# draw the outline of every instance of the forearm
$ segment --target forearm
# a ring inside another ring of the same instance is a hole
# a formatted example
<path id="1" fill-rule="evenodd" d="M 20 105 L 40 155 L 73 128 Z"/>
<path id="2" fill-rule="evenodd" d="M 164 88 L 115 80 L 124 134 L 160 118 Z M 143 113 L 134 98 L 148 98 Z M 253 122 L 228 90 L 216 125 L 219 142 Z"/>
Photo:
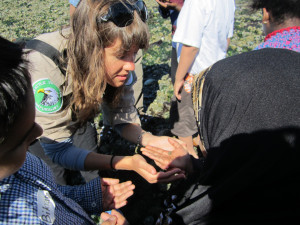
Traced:
<path id="1" fill-rule="evenodd" d="M 189 70 L 195 59 L 195 58 L 199 51 L 199 49 L 195 47 L 184 45 L 183 44 L 181 51 L 180 58 L 178 66 L 176 73 L 176 80 L 183 80 L 186 75 L 189 71 Z"/>
<path id="2" fill-rule="evenodd" d="M 41 142 L 46 154 L 52 159 L 52 161 L 66 168 L 74 170 L 82 170 L 80 171 L 87 170 L 85 171 L 94 170 L 112 170 L 110 163 L 112 156 L 88 151 L 88 150 L 78 148 L 73 145 L 72 142 L 61 142 L 53 144 L 46 144 Z M 122 156 L 116 156 L 114 160 L 118 161 L 118 167 L 113 169 L 133 170 L 130 164 L 130 158 Z"/>
<path id="3" fill-rule="evenodd" d="M 45 141 L 40 141 L 41 144 L 44 150 L 46 155 L 50 157 L 53 162 L 58 164 L 66 168 L 74 170 L 84 170 L 84 162 L 86 158 L 90 151 L 83 149 L 78 148 L 74 146 L 71 138 L 66 140 L 63 142 L 55 142 L 49 139 L 43 138 L 41 139 Z M 48 141 L 49 143 L 45 142 Z"/>
<path id="4" fill-rule="evenodd" d="M 135 168 L 133 167 L 131 162 L 132 158 L 131 156 L 115 156 L 102 154 L 91 152 L 87 155 L 87 156 L 85 160 L 85 170 L 114 170 L 112 169 L 119 170 L 134 170 Z M 111 160 L 113 156 L 113 160 L 111 162 Z"/>
<path id="5" fill-rule="evenodd" d="M 120 131 L 121 136 L 127 140 L 132 142 L 136 144 L 138 144 L 138 140 L 140 145 L 146 146 L 151 139 L 155 137 L 155 136 L 150 133 L 143 130 L 139 124 L 131 123 L 123 127 L 121 133 Z"/>

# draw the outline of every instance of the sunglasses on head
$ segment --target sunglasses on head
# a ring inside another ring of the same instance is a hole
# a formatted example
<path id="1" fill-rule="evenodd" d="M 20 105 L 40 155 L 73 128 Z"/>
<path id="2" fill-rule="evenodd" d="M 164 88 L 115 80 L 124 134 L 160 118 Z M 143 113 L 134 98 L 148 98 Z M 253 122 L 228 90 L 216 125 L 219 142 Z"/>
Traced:
<path id="1" fill-rule="evenodd" d="M 110 21 L 112 21 L 116 26 L 120 27 L 124 27 L 129 25 L 133 22 L 134 16 L 134 10 L 136 10 L 143 22 L 146 22 L 148 18 L 148 13 L 147 8 L 145 4 L 142 0 L 139 0 L 134 3 L 136 4 L 122 3 L 121 2 L 111 5 L 107 14 L 103 16 L 102 16 L 100 20 L 105 22 Z"/>

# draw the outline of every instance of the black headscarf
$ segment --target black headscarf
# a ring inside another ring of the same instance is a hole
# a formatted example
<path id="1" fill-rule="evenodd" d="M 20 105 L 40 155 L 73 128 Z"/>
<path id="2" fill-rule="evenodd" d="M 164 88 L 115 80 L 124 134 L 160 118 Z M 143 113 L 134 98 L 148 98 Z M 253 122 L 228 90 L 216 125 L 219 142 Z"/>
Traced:
<path id="1" fill-rule="evenodd" d="M 254 51 L 228 58 L 215 64 L 207 74 L 204 84 L 201 115 L 200 128 L 204 140 L 204 144 L 207 150 L 214 147 L 218 147 L 222 141 L 236 134 L 249 133 L 263 129 L 276 129 L 284 127 L 296 126 L 300 126 L 300 54 L 286 50 L 272 49 L 263 49 L 265 50 Z"/>
<path id="2" fill-rule="evenodd" d="M 179 203 L 176 211 L 171 215 L 178 224 L 298 224 L 293 221 L 300 221 L 300 110 L 300 54 L 292 51 L 279 49 L 265 49 L 246 53 L 219 61 L 206 73 L 203 91 L 202 105 L 200 117 L 200 130 L 203 136 L 205 146 L 208 152 L 207 157 L 201 167 L 202 171 L 198 175 L 198 182 L 189 189 Z M 198 96 L 193 96 L 195 101 Z"/>

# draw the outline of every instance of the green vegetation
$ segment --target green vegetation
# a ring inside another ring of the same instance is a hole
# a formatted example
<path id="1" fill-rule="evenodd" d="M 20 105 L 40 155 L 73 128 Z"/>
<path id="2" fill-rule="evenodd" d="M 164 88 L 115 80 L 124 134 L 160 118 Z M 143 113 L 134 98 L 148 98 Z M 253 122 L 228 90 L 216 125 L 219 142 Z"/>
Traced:
<path id="1" fill-rule="evenodd" d="M 56 30 L 63 25 L 68 24 L 69 18 L 69 5 L 67 0 L 19 0 L 15 1 L 9 0 L 0 0 L 0 32 L 1 36 L 6 38 L 12 40 L 22 37 L 27 37 L 31 38 L 36 36 L 39 34 Z"/>
<path id="2" fill-rule="evenodd" d="M 32 38 L 42 33 L 49 32 L 59 29 L 62 25 L 68 25 L 69 21 L 69 5 L 67 0 L 20 0 L 16 1 L 6 0 L 0 1 L 0 35 L 10 40 L 14 40 L 23 37 Z M 143 62 L 145 73 L 151 73 L 148 77 L 161 80 L 158 87 L 153 89 L 160 89 L 157 93 L 157 97 L 154 102 L 150 104 L 153 100 L 152 98 L 147 112 L 150 115 L 166 118 L 168 118 L 168 114 L 164 109 L 164 102 L 169 102 L 172 94 L 172 87 L 170 79 L 168 79 L 168 70 L 162 69 L 158 65 L 170 65 L 171 45 L 171 27 L 169 19 L 162 19 L 157 9 L 157 3 L 153 0 L 145 0 L 149 10 L 150 18 L 148 22 L 151 35 L 151 43 L 153 44 L 147 52 L 145 52 Z M 261 12 L 252 12 L 249 7 L 247 0 L 236 0 L 235 30 L 228 52 L 228 56 L 230 56 L 251 50 L 260 43 L 263 39 L 261 24 Z M 158 85 L 156 82 L 154 85 Z"/>

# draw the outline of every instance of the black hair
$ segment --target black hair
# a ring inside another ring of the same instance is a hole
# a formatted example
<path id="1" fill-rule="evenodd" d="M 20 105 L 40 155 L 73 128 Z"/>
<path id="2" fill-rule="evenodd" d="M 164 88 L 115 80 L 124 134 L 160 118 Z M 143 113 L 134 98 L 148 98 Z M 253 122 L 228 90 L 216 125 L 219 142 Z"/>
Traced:
<path id="1" fill-rule="evenodd" d="M 26 106 L 26 102 L 28 90 L 31 85 L 31 79 L 29 73 L 27 69 L 27 62 L 24 58 L 23 50 L 20 46 L 5 39 L 0 36 L 0 122 L 0 144 L 4 142 L 8 131 L 10 126 L 14 123 L 19 114 Z"/>
<path id="2" fill-rule="evenodd" d="M 279 24 L 283 23 L 286 19 L 291 18 L 300 18 L 300 0 L 252 0 L 252 9 L 256 10 L 259 9 L 266 8 L 267 11 L 271 13 L 273 21 L 272 22 Z"/>

